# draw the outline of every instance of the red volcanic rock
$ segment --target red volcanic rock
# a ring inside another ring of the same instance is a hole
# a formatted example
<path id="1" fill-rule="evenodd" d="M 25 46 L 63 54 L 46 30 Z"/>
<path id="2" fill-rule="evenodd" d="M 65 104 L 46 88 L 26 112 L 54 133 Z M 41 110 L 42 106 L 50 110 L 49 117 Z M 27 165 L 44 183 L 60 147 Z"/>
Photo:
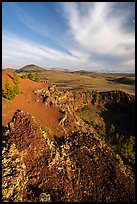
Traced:
<path id="1" fill-rule="evenodd" d="M 35 121 L 34 117 L 18 109 L 14 115 L 7 131 L 4 135 L 3 144 L 3 201 L 12 202 L 10 201 L 37 202 L 45 202 L 50 201 L 55 202 L 60 201 L 65 202 L 69 201 L 72 202 L 76 201 L 81 202 L 100 202 L 104 201 L 111 202 L 126 202 L 135 200 L 134 176 L 130 170 L 124 165 L 122 161 L 107 145 L 104 140 L 100 138 L 96 133 L 93 133 L 87 129 L 84 132 L 79 130 L 68 136 L 63 135 L 59 139 L 56 135 L 52 141 L 48 137 L 48 131 L 42 132 L 40 128 Z"/>
<path id="2" fill-rule="evenodd" d="M 39 158 L 46 152 L 47 155 L 48 151 L 48 147 L 46 143 L 45 139 L 42 134 L 41 129 L 37 124 L 35 121 L 35 118 L 28 113 L 24 113 L 23 111 L 19 110 L 17 110 L 14 115 L 11 122 L 9 124 L 10 133 L 9 136 L 10 139 L 7 141 L 10 143 L 15 143 L 16 147 L 17 148 L 19 152 L 25 152 L 25 154 L 23 157 L 24 162 L 27 167 L 32 166 L 34 162 L 35 164 Z"/>

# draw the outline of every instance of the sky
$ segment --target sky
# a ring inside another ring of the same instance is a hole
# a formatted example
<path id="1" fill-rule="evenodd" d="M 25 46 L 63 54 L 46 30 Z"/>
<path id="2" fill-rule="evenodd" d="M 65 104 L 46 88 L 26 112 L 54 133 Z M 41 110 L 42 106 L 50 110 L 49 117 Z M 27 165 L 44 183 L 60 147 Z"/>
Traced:
<path id="1" fill-rule="evenodd" d="M 54 67 L 72 70 L 82 70 L 102 72 L 124 72 L 135 73 L 135 2 L 2 2 L 2 67 L 14 65 L 15 68 L 29 64 L 35 64 L 47 68 L 52 68 Z"/>

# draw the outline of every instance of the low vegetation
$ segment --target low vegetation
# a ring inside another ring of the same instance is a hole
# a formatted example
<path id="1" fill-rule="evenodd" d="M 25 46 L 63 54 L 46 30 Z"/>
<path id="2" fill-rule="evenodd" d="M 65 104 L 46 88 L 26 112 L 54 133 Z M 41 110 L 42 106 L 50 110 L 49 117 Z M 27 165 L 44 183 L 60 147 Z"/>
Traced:
<path id="1" fill-rule="evenodd" d="M 30 72 L 27 74 L 23 73 L 21 77 L 22 79 L 26 79 L 27 78 L 36 82 L 40 82 L 40 77 L 39 73 L 35 72 L 37 73 L 32 73 L 32 71 L 28 71 Z"/>
<path id="2" fill-rule="evenodd" d="M 34 79 L 36 82 L 40 82 L 40 75 L 37 73 L 36 72 Z"/>
<path id="3" fill-rule="evenodd" d="M 135 162 L 135 137 L 132 135 L 128 135 L 128 138 L 125 132 L 121 133 L 121 131 L 117 129 L 113 123 L 110 124 L 110 128 L 105 128 L 106 125 L 105 124 L 102 117 L 101 116 L 98 112 L 98 110 L 95 110 L 94 106 L 89 107 L 91 108 L 83 108 L 79 113 L 79 115 L 85 122 L 86 123 L 91 126 L 97 131 L 100 136 L 103 136 L 110 148 L 111 148 L 122 158 L 124 162 L 134 168 Z"/>
<path id="4" fill-rule="evenodd" d="M 5 88 L 6 89 L 2 90 L 2 96 L 7 99 L 10 100 L 14 99 L 16 96 L 17 95 L 20 93 L 19 82 L 19 77 L 14 71 L 13 76 L 13 80 L 14 84 L 12 85 L 10 85 L 10 83 L 8 79 L 6 79 Z"/>
<path id="5" fill-rule="evenodd" d="M 27 76 L 28 76 L 28 79 L 33 80 L 34 78 L 34 73 L 33 75 L 32 71 L 30 71 Z"/>
<path id="6" fill-rule="evenodd" d="M 22 79 L 26 79 L 27 77 L 27 76 L 24 72 L 21 77 Z"/>
<path id="7" fill-rule="evenodd" d="M 121 156 L 121 157 L 132 165 L 136 164 L 135 163 L 135 137 L 131 135 L 130 134 L 129 138 L 126 138 L 123 134 L 119 134 L 115 128 L 115 127 L 112 123 L 111 126 L 108 132 L 106 134 L 105 132 L 105 137 L 106 141 L 111 148 Z"/>

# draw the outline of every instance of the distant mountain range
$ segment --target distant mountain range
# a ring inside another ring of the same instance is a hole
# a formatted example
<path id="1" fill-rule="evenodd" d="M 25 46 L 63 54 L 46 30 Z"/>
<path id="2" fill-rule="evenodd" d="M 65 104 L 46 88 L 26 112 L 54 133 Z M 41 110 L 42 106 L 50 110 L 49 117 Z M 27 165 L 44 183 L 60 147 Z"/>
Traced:
<path id="1" fill-rule="evenodd" d="M 127 72 L 124 73 L 113 71 L 110 72 L 109 70 L 105 69 L 103 69 L 99 71 L 92 71 L 88 70 L 90 71 L 84 70 L 75 70 L 75 71 L 63 68 L 57 67 L 43 67 L 45 68 L 36 65 L 34 64 L 30 64 L 22 67 L 18 65 L 14 64 L 10 64 L 12 65 L 6 65 L 2 67 L 2 71 L 9 72 L 14 72 L 14 71 L 18 73 L 27 72 L 31 71 L 34 72 L 44 72 L 49 70 L 50 71 L 56 71 L 69 72 L 76 73 L 82 75 L 87 73 L 91 73 L 108 74 L 133 74 L 135 73 Z"/>
<path id="2" fill-rule="evenodd" d="M 39 66 L 32 64 L 28 65 L 27 65 L 15 71 L 18 73 L 25 72 L 33 71 L 31 72 L 40 72 L 45 71 L 47 70 Z"/>
<path id="3" fill-rule="evenodd" d="M 34 64 L 30 64 L 22 67 L 17 66 L 19 67 L 18 70 L 16 65 L 14 68 L 14 65 L 10 65 L 6 66 L 3 67 L 3 71 L 9 72 L 13 71 L 12 72 L 16 71 L 17 73 L 28 72 L 30 71 L 35 72 L 41 72 L 49 70 L 56 71 L 57 71 L 71 72 L 70 70 L 62 68 L 54 67 L 49 67 L 51 68 L 47 67 L 43 68 L 43 67 L 38 66 Z"/>
<path id="4" fill-rule="evenodd" d="M 6 68 L 1 70 L 4 72 L 14 72 L 16 70 L 11 68 L 10 68 Z"/>
<path id="5" fill-rule="evenodd" d="M 22 67 L 20 65 L 16 64 L 6 64 L 2 66 L 2 69 L 6 69 L 9 68 L 15 70 L 16 69 L 20 69 Z"/>

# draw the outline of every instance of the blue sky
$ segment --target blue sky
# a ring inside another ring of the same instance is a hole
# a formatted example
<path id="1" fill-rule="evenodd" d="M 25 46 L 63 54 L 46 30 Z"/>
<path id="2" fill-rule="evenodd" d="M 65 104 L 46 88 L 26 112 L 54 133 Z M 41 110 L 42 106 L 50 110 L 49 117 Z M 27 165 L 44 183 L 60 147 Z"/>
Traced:
<path id="1" fill-rule="evenodd" d="M 92 71 L 135 72 L 135 6 L 134 2 L 54 2 L 2 2 L 2 64 L 8 66 L 16 65 L 23 66 L 29 64 L 36 64 L 43 67 L 55 67 L 64 68 L 72 70 L 78 70 L 82 69 Z"/>

